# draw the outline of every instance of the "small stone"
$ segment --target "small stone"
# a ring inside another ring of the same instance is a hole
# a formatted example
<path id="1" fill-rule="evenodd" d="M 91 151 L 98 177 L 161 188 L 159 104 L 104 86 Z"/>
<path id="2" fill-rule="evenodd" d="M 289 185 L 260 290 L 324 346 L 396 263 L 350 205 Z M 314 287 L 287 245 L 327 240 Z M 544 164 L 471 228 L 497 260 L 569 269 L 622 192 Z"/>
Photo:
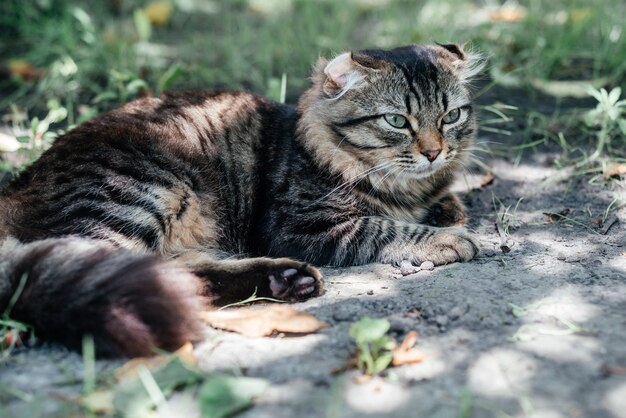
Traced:
<path id="1" fill-rule="evenodd" d="M 422 262 L 419 268 L 422 270 L 429 270 L 429 271 L 434 269 L 434 263 L 431 261 L 425 261 L 423 262 Z"/>
<path id="2" fill-rule="evenodd" d="M 566 260 L 566 256 L 562 254 L 560 254 L 556 256 L 557 260 L 564 261 Z"/>
<path id="3" fill-rule="evenodd" d="M 356 316 L 354 312 L 353 312 L 348 309 L 344 309 L 340 308 L 335 312 L 333 313 L 332 318 L 336 321 L 340 322 L 353 320 Z"/>
<path id="4" fill-rule="evenodd" d="M 367 293 L 367 295 L 373 295 L 374 293 L 374 291 L 373 290 L 369 290 L 365 293 Z"/>
<path id="5" fill-rule="evenodd" d="M 464 312 L 464 311 L 460 306 L 456 306 L 450 310 L 449 314 L 448 314 L 451 320 L 456 320 L 462 316 Z"/>
<path id="6" fill-rule="evenodd" d="M 437 315 L 436 319 L 435 321 L 437 325 L 441 327 L 445 327 L 448 323 L 448 317 L 445 315 Z"/>
<path id="7" fill-rule="evenodd" d="M 410 261 L 406 260 L 405 260 L 401 262 L 400 267 L 400 273 L 404 276 L 405 276 L 416 273 L 420 270 L 420 268 L 413 265 Z"/>

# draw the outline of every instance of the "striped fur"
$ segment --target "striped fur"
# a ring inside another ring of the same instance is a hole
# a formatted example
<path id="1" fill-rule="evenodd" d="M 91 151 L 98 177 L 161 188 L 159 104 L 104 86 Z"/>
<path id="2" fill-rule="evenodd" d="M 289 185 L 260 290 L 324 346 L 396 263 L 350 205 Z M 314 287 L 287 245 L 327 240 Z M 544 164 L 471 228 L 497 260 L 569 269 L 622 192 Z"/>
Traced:
<path id="1" fill-rule="evenodd" d="M 388 51 L 370 50 L 344 54 L 330 62 L 321 59 L 314 71 L 313 84 L 296 107 L 278 104 L 247 93 L 188 91 L 137 100 L 75 128 L 63 136 L 0 194 L 0 253 L 0 310 L 4 308 L 23 276 L 28 281 L 13 311 L 14 318 L 34 323 L 40 335 L 74 346 L 84 333 L 93 333 L 102 352 L 132 356 L 147 354 L 153 346 L 170 349 L 198 335 L 193 309 L 203 303 L 223 304 L 256 294 L 292 300 L 306 299 L 322 292 L 321 274 L 308 263 L 341 266 L 368 263 L 430 260 L 437 264 L 469 260 L 479 251 L 475 241 L 462 229 L 448 226 L 464 221 L 463 206 L 447 191 L 476 129 L 465 76 L 468 57 L 458 46 L 410 46 Z M 402 129 L 393 128 L 385 120 L 387 114 L 401 114 L 409 123 Z M 441 123 L 446 112 L 459 107 L 459 121 L 448 125 Z"/>

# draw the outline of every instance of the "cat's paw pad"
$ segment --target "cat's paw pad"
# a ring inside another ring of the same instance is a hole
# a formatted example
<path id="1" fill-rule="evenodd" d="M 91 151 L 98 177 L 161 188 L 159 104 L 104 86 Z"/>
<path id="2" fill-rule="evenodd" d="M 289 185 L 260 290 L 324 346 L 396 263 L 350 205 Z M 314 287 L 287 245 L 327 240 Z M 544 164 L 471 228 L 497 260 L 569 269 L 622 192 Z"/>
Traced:
<path id="1" fill-rule="evenodd" d="M 468 261 L 474 258 L 479 252 L 479 245 L 475 238 L 470 235 L 463 229 L 449 228 L 451 229 L 442 230 L 432 235 L 428 241 L 426 249 L 426 259 L 433 262 L 435 265 L 439 265 L 462 261 Z"/>
<path id="2" fill-rule="evenodd" d="M 269 284 L 272 297 L 280 299 L 293 301 L 304 300 L 320 294 L 323 284 L 321 275 L 317 269 L 305 264 L 303 264 L 297 267 L 281 268 L 269 275 Z"/>

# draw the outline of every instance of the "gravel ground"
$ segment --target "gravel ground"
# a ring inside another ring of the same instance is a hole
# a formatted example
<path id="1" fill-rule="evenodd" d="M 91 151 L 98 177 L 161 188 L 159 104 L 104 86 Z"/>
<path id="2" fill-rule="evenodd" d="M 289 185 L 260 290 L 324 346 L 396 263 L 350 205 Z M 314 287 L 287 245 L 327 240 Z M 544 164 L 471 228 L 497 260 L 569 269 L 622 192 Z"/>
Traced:
<path id="1" fill-rule="evenodd" d="M 465 194 L 471 217 L 469 228 L 476 233 L 482 245 L 482 255 L 472 262 L 446 266 L 401 277 L 392 266 L 376 264 L 344 269 L 323 269 L 328 287 L 324 296 L 296 305 L 331 325 L 316 334 L 294 337 L 253 338 L 207 329 L 207 340 L 195 347 L 202 370 L 229 370 L 270 380 L 271 385 L 241 417 L 465 417 L 626 418 L 626 375 L 609 371 L 626 366 L 626 208 L 613 212 L 618 220 L 604 235 L 595 223 L 618 192 L 624 197 L 626 182 L 590 183 L 586 177 L 541 187 L 541 182 L 557 172 L 532 161 L 516 166 L 501 159 L 488 162 L 496 176 L 493 184 L 480 188 L 481 175 L 473 175 L 458 183 L 458 190 Z M 17 350 L 0 368 L 2 417 L 68 416 L 76 408 L 64 399 L 81 392 L 81 357 L 58 346 Z M 343 366 L 355 348 L 347 332 L 352 322 L 366 315 L 390 320 L 391 334 L 400 340 L 410 329 L 419 332 L 418 348 L 426 355 L 423 363 L 391 369 L 387 376 L 359 384 L 354 381 L 356 370 L 333 375 L 332 370 Z M 511 252 L 501 252 L 499 235 L 494 228 L 493 195 L 512 208 L 522 196 L 517 212 L 502 223 L 509 228 Z M 160 412 L 163 417 L 198 416 L 186 394 L 174 396 Z M 565 210 L 577 222 L 552 222 L 545 213 Z M 118 366 L 121 361 L 98 361 L 99 370 L 106 371 Z M 513 312 L 512 304 L 524 308 Z"/>

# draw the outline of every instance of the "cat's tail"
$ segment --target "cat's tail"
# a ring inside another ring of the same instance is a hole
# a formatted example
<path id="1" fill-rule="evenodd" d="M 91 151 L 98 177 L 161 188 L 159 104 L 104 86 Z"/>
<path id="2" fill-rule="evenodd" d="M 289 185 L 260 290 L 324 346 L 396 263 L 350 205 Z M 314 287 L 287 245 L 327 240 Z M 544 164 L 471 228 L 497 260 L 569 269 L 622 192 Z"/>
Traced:
<path id="1" fill-rule="evenodd" d="M 36 337 L 57 341 L 75 349 L 80 349 L 84 336 L 91 335 L 99 355 L 107 355 L 135 357 L 153 354 L 155 348 L 171 351 L 200 336 L 197 311 L 201 308 L 202 300 L 198 295 L 199 279 L 173 263 L 163 261 L 156 256 L 137 254 L 125 249 L 116 248 L 106 242 L 80 238 L 66 238 L 50 239 L 23 244 L 11 238 L 0 241 L 0 315 L 5 313 L 12 319 L 33 325 Z"/>

